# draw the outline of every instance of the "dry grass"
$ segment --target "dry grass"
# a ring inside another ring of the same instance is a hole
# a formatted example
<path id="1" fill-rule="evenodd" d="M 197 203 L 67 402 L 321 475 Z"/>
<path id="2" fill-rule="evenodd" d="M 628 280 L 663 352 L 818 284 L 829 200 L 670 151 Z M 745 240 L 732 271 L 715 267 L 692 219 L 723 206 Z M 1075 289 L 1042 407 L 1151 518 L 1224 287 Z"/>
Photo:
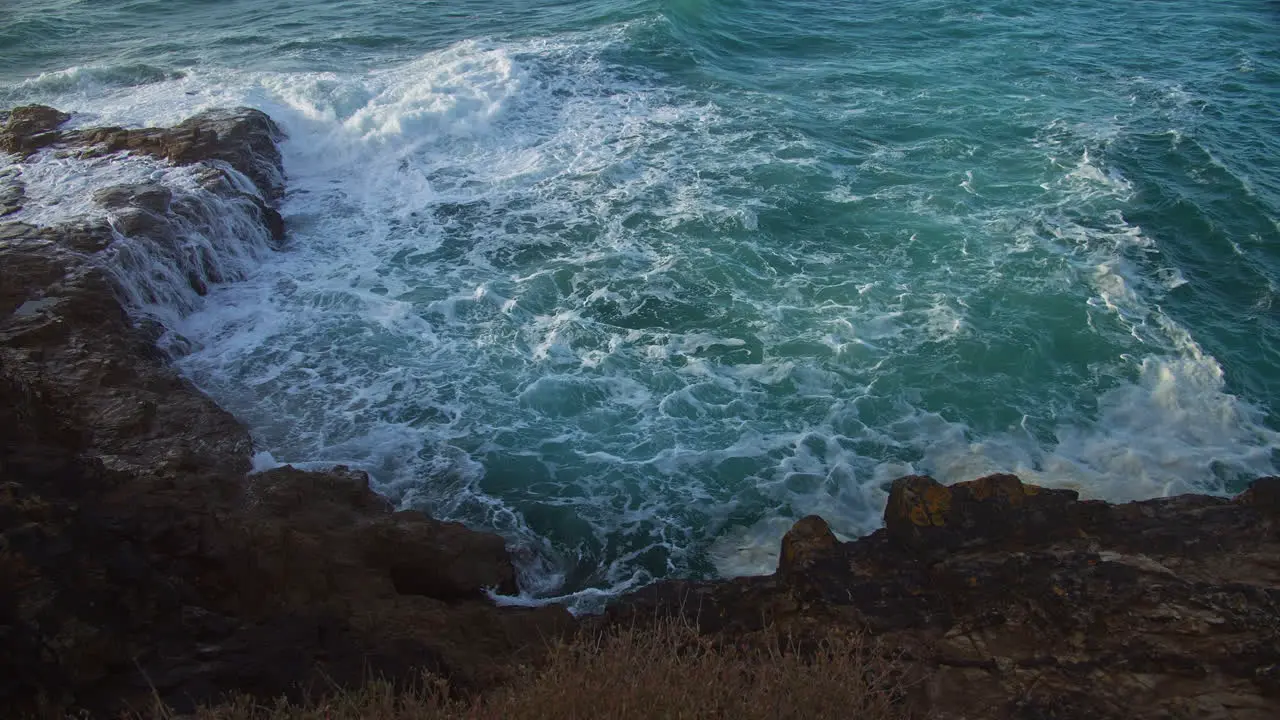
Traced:
<path id="1" fill-rule="evenodd" d="M 801 718 L 855 718 L 859 720 L 895 720 L 908 717 L 905 688 L 899 666 L 857 637 L 832 637 L 807 647 L 768 632 L 749 646 L 728 646 L 714 642 L 682 624 L 662 622 L 656 628 L 616 630 L 552 648 L 547 663 L 539 669 L 525 671 L 515 682 L 471 700 L 452 699 L 445 682 L 429 679 L 416 691 L 397 690 L 386 682 L 374 681 L 360 690 L 337 695 L 302 706 L 281 702 L 270 706 L 244 698 L 197 713 L 200 720 L 472 720 L 710 718 L 754 719 Z"/>

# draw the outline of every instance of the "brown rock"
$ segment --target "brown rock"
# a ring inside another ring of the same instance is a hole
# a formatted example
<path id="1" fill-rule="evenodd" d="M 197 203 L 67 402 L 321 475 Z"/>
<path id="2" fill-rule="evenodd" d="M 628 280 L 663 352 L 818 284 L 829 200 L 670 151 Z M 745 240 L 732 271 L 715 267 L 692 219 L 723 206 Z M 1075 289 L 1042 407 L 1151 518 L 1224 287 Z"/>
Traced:
<path id="1" fill-rule="evenodd" d="M 1280 513 L 1280 477 L 1266 477 L 1254 481 L 1248 490 L 1238 497 L 1237 501 L 1271 513 Z"/>
<path id="2" fill-rule="evenodd" d="M 789 548 L 776 576 L 703 583 L 663 582 L 617 601 L 600 623 L 628 623 L 664 614 L 685 616 L 706 631 L 736 642 L 748 640 L 768 622 L 799 638 L 818 638 L 844 629 L 870 633 L 907 665 L 906 674 L 922 679 L 914 696 L 926 718 L 1152 718 L 1187 717 L 1266 718 L 1279 716 L 1280 616 L 1280 524 L 1268 500 L 1276 482 L 1262 478 L 1237 500 L 1190 495 L 1121 505 L 1074 501 L 1074 494 L 1032 487 L 1007 474 L 946 487 L 924 477 L 906 477 L 894 483 L 882 531 L 849 543 L 801 542 Z M 806 518 L 792 538 L 822 537 L 820 522 Z"/>
<path id="3" fill-rule="evenodd" d="M 817 516 L 808 516 L 798 521 L 782 539 L 778 568 L 778 573 L 784 576 L 803 571 L 811 565 L 814 558 L 828 552 L 839 543 L 826 521 Z"/>
<path id="4" fill-rule="evenodd" d="M 22 135 L 52 132 L 70 119 L 71 115 L 43 105 L 30 105 L 16 108 L 10 111 L 7 121 L 4 127 L 5 132 Z"/>
<path id="5" fill-rule="evenodd" d="M 489 589 L 505 594 L 517 593 L 515 571 L 502 539 L 495 535 L 472 531 L 457 523 L 443 523 L 413 511 L 393 513 L 389 503 L 370 489 L 367 475 L 341 467 L 322 473 L 306 472 L 286 467 L 251 476 L 245 495 L 252 515 L 273 524 L 286 520 L 291 528 L 317 536 L 317 541 L 335 545 L 333 558 L 344 559 L 363 570 L 381 572 L 397 594 L 422 596 L 448 601 L 483 598 Z"/>
<path id="6" fill-rule="evenodd" d="M 218 161 L 226 163 L 251 180 L 267 204 L 273 204 L 283 196 L 284 184 L 280 152 L 276 143 L 285 137 L 278 126 L 264 113 L 246 107 L 229 110 L 210 110 L 194 116 L 171 128 L 93 128 L 65 133 L 58 140 L 59 146 L 92 155 L 102 155 L 125 151 L 153 156 L 181 165 Z"/>
<path id="7" fill-rule="evenodd" d="M 395 522 L 380 533 L 370 550 L 369 559 L 374 565 L 387 567 L 395 590 L 400 594 L 430 597 L 448 601 L 483 598 L 488 591 L 509 595 L 518 593 L 515 570 L 502 538 L 495 535 L 473 531 L 460 524 L 437 522 L 418 512 L 409 511 L 395 514 Z"/>
<path id="8" fill-rule="evenodd" d="M 152 213 L 163 214 L 169 210 L 173 197 L 172 191 L 162 185 L 148 184 L 120 185 L 103 189 L 94 193 L 94 201 L 109 209 L 120 209 L 130 207 L 136 207 Z"/>
<path id="9" fill-rule="evenodd" d="M 70 115 L 46 106 L 30 105 L 15 108 L 9 112 L 6 122 L 0 129 L 0 152 L 26 155 L 59 141 L 61 135 L 56 129 L 70 119 Z"/>
<path id="10" fill-rule="evenodd" d="M 947 487 L 926 476 L 910 476 L 894 481 L 885 513 L 885 529 L 900 545 L 927 551 L 949 550 L 988 542 L 1027 541 L 1073 535 L 1078 531 L 1061 511 L 1079 497 L 1074 491 L 1046 489 L 1024 484 L 1014 475 L 993 475 Z"/>
<path id="11" fill-rule="evenodd" d="M 0 223 L 0 648 L 0 707 L 21 715 L 42 699 L 63 710 L 105 716 L 157 696 L 183 710 L 233 691 L 272 697 L 359 683 L 372 671 L 414 680 L 423 667 L 466 689 L 487 688 L 575 626 L 563 608 L 499 609 L 485 599 L 486 590 L 515 591 L 515 574 L 500 538 L 410 512 L 395 512 L 361 473 L 344 468 L 312 473 L 286 467 L 246 478 L 252 441 L 242 427 L 170 368 L 146 327 L 132 322 L 103 271 L 86 259 L 114 242 L 109 227 L 42 228 Z M 724 639 L 748 639 L 771 622 L 802 641 L 845 630 L 870 633 L 909 666 L 925 716 L 940 718 L 1270 718 L 1280 716 L 1280 481 L 1265 477 L 1236 499 L 1187 496 L 1120 505 L 1078 501 L 1074 493 L 1026 486 L 1014 476 L 999 475 L 946 487 L 920 476 L 894 482 L 882 532 L 840 544 L 820 518 L 805 518 L 786 536 L 776 576 L 717 582 L 665 581 L 622 599 L 597 623 L 651 621 L 655 614 L 683 615 Z M 283 228 L 268 206 L 282 191 L 273 123 L 251 112 L 210 113 L 171 129 L 59 131 L 60 115 L 25 109 L 6 117 L 4 141 L 61 152 L 145 152 L 176 162 L 206 162 L 205 187 L 216 194 L 257 196 L 264 227 Z M 183 199 L 143 189 L 118 189 L 101 200 L 140 237 L 160 246 L 177 239 Z M 259 186 L 254 193 L 219 163 L 228 163 Z"/>

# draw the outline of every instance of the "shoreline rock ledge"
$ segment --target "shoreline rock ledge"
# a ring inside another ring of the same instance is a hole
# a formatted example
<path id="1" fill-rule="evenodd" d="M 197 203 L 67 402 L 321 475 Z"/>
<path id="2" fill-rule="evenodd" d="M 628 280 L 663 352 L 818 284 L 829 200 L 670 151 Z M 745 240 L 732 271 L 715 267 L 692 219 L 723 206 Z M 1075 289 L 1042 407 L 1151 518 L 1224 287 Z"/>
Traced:
<path id="1" fill-rule="evenodd" d="M 49 108 L 26 107 L 0 117 L 0 148 L 27 160 L 39 152 L 94 158 L 127 151 L 190 167 L 202 186 L 197 195 L 181 196 L 160 185 L 109 187 L 94 199 L 107 210 L 105 222 L 42 226 L 0 219 L 0 649 L 0 716 L 57 714 L 68 710 L 104 717 L 160 699 L 182 712 L 235 691 L 276 698 L 359 684 L 374 672 L 407 679 L 432 670 L 463 689 L 487 687 L 569 628 L 572 617 L 561 607 L 499 609 L 486 592 L 516 593 L 516 572 L 501 538 L 409 511 L 398 512 L 371 490 L 366 475 L 342 467 L 320 473 L 284 468 L 250 476 L 252 443 L 246 428 L 175 371 L 155 344 L 163 328 L 130 314 L 130 302 L 180 305 L 236 271 L 216 255 L 219 247 L 193 245 L 183 233 L 234 217 L 242 256 L 271 251 L 283 241 L 283 225 L 274 207 L 284 190 L 276 126 L 265 114 L 247 109 L 203 113 L 173 128 L 61 130 L 69 116 Z M 125 253 L 162 266 L 169 285 L 153 285 L 110 264 Z M 17 219 L 24 199 L 18 173 L 11 195 Z"/>
<path id="2" fill-rule="evenodd" d="M 902 703 L 930 718 L 1280 718 L 1280 478 L 1262 478 L 1236 499 L 1186 496 L 1112 506 L 998 475 L 947 487 L 918 475 L 893 482 L 883 530 L 851 542 L 839 543 L 822 518 L 804 518 L 787 534 L 775 575 L 708 582 L 665 581 L 620 598 L 601 616 L 574 619 L 562 607 L 497 608 L 486 593 L 517 591 L 514 566 L 501 538 L 411 512 L 397 512 L 350 468 L 311 473 L 287 467 L 247 477 L 253 443 L 242 425 L 174 371 L 156 342 L 164 330 L 135 314 L 139 303 L 182 305 L 237 273 L 209 247 L 192 254 L 183 234 L 209 221 L 210 208 L 237 216 L 243 258 L 283 247 L 286 229 L 274 207 L 284 193 L 276 126 L 265 114 L 245 109 L 204 113 L 169 129 L 64 129 L 69 117 L 51 108 L 29 107 L 0 113 L 0 150 L 25 162 L 51 152 L 71 157 L 143 154 L 197 172 L 201 196 L 185 196 L 159 185 L 114 187 L 97 194 L 105 222 L 37 226 L 24 223 L 21 172 L 0 179 L 0 265 L 0 649 L 0 706 L 10 715 L 109 717 L 160 700 L 183 712 L 236 692 L 271 698 L 357 685 L 374 673 L 409 682 L 433 672 L 464 692 L 483 691 L 542 658 L 547 644 L 572 634 L 678 615 L 725 642 L 751 643 L 770 625 L 805 643 L 836 633 L 857 633 L 903 668 Z M 149 286 L 108 263 L 126 249 L 167 265 L 169 286 Z"/>
<path id="3" fill-rule="evenodd" d="M 627 596 L 608 610 L 606 623 L 630 623 L 639 618 L 679 616 L 709 633 L 744 642 L 768 626 L 810 641 L 832 633 L 851 632 L 868 635 L 877 651 L 902 661 L 909 676 L 903 693 L 930 718 L 1257 718 L 1280 718 L 1280 478 L 1261 478 L 1235 499 L 1190 495 L 1116 505 L 1078 499 L 1076 492 L 1025 485 L 1014 475 L 995 475 L 947 486 L 918 475 L 893 481 L 882 530 L 848 543 L 838 543 L 821 517 L 802 518 L 785 537 L 776 575 L 706 583 L 673 581 L 656 584 Z"/>

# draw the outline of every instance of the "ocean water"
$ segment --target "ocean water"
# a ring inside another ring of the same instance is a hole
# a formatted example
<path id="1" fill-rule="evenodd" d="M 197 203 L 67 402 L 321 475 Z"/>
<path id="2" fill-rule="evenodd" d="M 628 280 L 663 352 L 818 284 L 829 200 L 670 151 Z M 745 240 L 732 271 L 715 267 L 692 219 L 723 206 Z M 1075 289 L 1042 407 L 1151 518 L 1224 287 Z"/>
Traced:
<path id="1" fill-rule="evenodd" d="M 1116 502 L 1186 492 L 1230 493 L 1276 469 L 1280 437 L 1280 85 L 1280 4 L 1265 1 L 1165 2 L 698 0 L 219 1 L 121 2 L 8 0 L 0 17 L 0 107 L 38 101 L 76 112 L 75 124 L 168 124 L 208 106 L 250 105 L 270 113 L 286 131 L 288 249 L 273 254 L 225 208 L 196 244 L 229 268 L 206 297 L 157 289 L 181 273 L 122 251 L 120 278 L 137 313 L 162 319 L 179 368 L 251 427 L 260 464 L 357 465 L 397 502 L 505 534 L 519 555 L 525 602 L 567 601 L 580 610 L 655 579 L 770 572 L 780 536 L 797 517 L 818 512 L 847 538 L 875 530 L 891 479 L 918 471 L 951 483 L 998 470 Z M 86 200 L 93 187 L 147 179 L 196 194 L 192 171 L 141 159 L 93 163 L 41 155 L 2 171 L 25 182 L 29 203 L 18 219 L 46 223 L 102 212 Z"/>

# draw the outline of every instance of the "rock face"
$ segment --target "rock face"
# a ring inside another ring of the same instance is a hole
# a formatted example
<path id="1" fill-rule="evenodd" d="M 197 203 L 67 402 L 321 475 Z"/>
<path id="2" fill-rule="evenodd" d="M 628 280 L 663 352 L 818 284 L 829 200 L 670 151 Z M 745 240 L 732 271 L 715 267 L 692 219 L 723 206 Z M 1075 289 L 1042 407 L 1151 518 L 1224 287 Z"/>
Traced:
<path id="1" fill-rule="evenodd" d="M 60 136 L 56 129 L 72 118 L 69 114 L 44 106 L 33 105 L 15 108 L 2 118 L 4 124 L 0 126 L 0 152 L 23 155 L 32 153 L 57 141 Z"/>
<path id="2" fill-rule="evenodd" d="M 926 717 L 938 718 L 1280 718 L 1280 478 L 1261 479 L 1236 500 L 1188 496 L 1119 505 L 1078 501 L 1075 493 L 1025 485 L 1012 475 L 998 475 L 945 487 L 926 477 L 907 477 L 894 482 L 885 517 L 885 529 L 851 543 L 837 544 L 818 518 L 806 518 L 787 536 L 777 575 L 715 583 L 670 582 L 652 586 L 616 603 L 603 622 L 625 622 L 658 614 L 686 614 L 708 632 L 734 638 L 749 637 L 769 621 L 806 638 L 846 628 L 870 633 L 885 651 L 902 658 L 918 681 L 908 692 Z"/>
<path id="3" fill-rule="evenodd" d="M 217 193 L 228 194 L 237 193 L 257 206 L 262 222 L 277 242 L 283 242 L 284 222 L 273 206 L 284 196 L 285 186 L 278 143 L 285 135 L 265 113 L 247 108 L 209 110 L 192 117 L 172 128 L 152 128 L 130 129 L 115 127 L 64 130 L 71 115 L 45 106 L 34 105 L 12 109 L 0 127 L 0 152 L 27 157 L 39 151 L 52 151 L 72 157 L 96 157 L 124 152 L 154 157 L 179 165 L 203 165 L 211 171 L 205 175 L 205 184 Z M 21 207 L 20 186 L 0 180 L 0 216 L 13 213 Z M 134 198 L 116 193 L 103 196 L 103 204 L 121 207 L 128 205 L 155 213 L 155 206 L 143 198 Z M 229 177 L 216 171 L 225 164 L 250 180 L 250 187 L 240 187 Z"/>
<path id="4" fill-rule="evenodd" d="M 515 593 L 515 573 L 501 538 L 410 512 L 394 512 L 360 473 L 342 468 L 320 473 L 284 468 L 248 477 L 252 442 L 242 425 L 169 367 L 153 324 L 135 322 L 122 303 L 126 296 L 103 252 L 118 251 L 124 235 L 153 261 L 186 270 L 194 292 L 220 279 L 215 268 L 189 262 L 189 233 L 208 221 L 209 207 L 154 184 L 104 189 L 93 200 L 110 211 L 107 224 L 48 227 L 0 222 L 0 648 L 0 707 L 20 715 L 73 709 L 100 716 L 147 704 L 153 691 L 180 710 L 233 691 L 278 696 L 362 681 L 370 671 L 408 678 L 430 668 L 465 688 L 489 684 L 568 627 L 569 615 L 561 609 L 499 611 L 485 592 Z M 5 118 L 0 146 L 12 153 L 98 154 L 127 151 L 195 165 L 208 200 L 233 203 L 249 221 L 242 230 L 282 239 L 283 225 L 271 204 L 284 192 L 276 126 L 256 110 L 206 113 L 171 129 L 60 129 L 68 117 L 49 108 L 18 108 Z"/>
<path id="5" fill-rule="evenodd" d="M 73 149 L 83 155 L 96 156 L 125 152 L 149 155 L 183 165 L 213 161 L 225 162 L 250 178 L 267 201 L 276 202 L 283 196 L 284 186 L 280 152 L 277 143 L 284 135 L 266 113 L 248 108 L 210 110 L 194 116 L 171 128 L 138 128 L 104 127 L 73 130 L 60 129 L 71 119 L 71 115 L 46 106 L 33 105 L 12 109 L 0 127 L 0 151 L 25 156 L 51 146 Z"/>

